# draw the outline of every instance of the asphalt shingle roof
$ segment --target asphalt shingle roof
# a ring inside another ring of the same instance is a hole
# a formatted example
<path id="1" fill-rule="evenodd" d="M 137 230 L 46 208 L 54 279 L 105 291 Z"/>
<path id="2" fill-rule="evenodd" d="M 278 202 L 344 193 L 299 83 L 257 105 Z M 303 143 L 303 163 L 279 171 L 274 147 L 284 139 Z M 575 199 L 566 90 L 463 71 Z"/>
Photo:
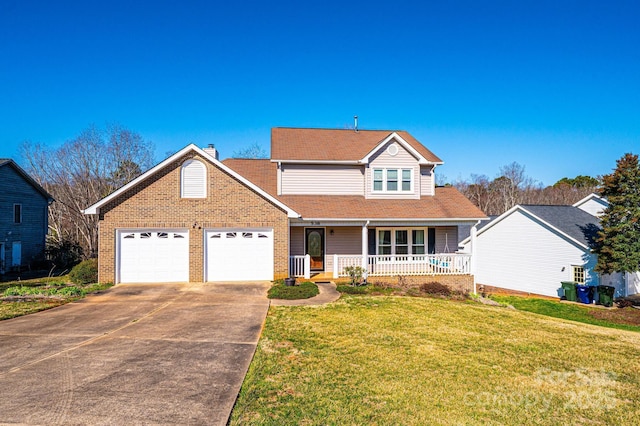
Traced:
<path id="1" fill-rule="evenodd" d="M 225 159 L 223 163 L 297 212 L 304 218 L 363 219 L 474 219 L 487 217 L 454 187 L 437 187 L 435 196 L 424 196 L 419 199 L 405 199 L 401 200 L 383 199 L 367 199 L 363 196 L 315 195 L 277 195 L 277 165 L 267 159 Z"/>
<path id="2" fill-rule="evenodd" d="M 600 229 L 600 222 L 598 218 L 576 207 L 572 206 L 544 205 L 522 205 L 523 208 L 566 234 L 592 248 L 594 239 Z"/>
<path id="3" fill-rule="evenodd" d="M 271 158 L 275 160 L 320 161 L 357 161 L 362 159 L 391 134 L 395 132 L 415 150 L 427 160 L 434 163 L 442 163 L 441 159 L 423 145 L 407 132 L 399 130 L 361 130 L 357 131 L 346 129 L 278 128 L 273 128 L 271 135 Z"/>

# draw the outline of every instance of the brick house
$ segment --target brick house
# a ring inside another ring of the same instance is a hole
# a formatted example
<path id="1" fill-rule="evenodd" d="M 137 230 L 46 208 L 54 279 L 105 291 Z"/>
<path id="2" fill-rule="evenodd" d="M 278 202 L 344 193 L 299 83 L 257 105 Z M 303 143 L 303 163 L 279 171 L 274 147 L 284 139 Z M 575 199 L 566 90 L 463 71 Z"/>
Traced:
<path id="1" fill-rule="evenodd" d="M 339 278 L 345 276 L 345 266 L 362 266 L 370 276 L 425 275 L 471 275 L 471 256 L 457 253 L 458 229 L 473 225 L 486 216 L 453 187 L 440 188 L 435 186 L 435 168 L 443 162 L 407 132 L 385 131 L 276 128 L 272 130 L 271 160 L 228 159 L 220 162 L 214 147 L 202 149 L 189 145 L 86 210 L 85 214 L 99 214 L 99 281 L 134 282 L 268 280 L 290 276 Z"/>

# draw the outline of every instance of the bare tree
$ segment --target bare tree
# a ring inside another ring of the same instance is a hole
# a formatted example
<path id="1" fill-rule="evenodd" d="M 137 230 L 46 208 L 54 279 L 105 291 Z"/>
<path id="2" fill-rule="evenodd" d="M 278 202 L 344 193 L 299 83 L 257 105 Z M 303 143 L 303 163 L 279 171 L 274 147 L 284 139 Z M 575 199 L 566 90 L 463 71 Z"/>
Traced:
<path id="1" fill-rule="evenodd" d="M 258 159 L 263 159 L 268 157 L 266 151 L 255 141 L 253 144 L 245 148 L 234 151 L 232 155 L 234 159 L 235 158 Z"/>
<path id="2" fill-rule="evenodd" d="M 81 211 L 129 181 L 153 165 L 153 145 L 143 139 L 140 135 L 118 125 L 109 125 L 105 131 L 92 126 L 82 131 L 78 137 L 65 143 L 58 148 L 48 148 L 41 144 L 25 142 L 21 147 L 21 153 L 26 163 L 28 171 L 56 200 L 49 209 L 50 242 L 57 244 L 70 242 L 81 247 L 85 257 L 90 257 L 97 252 L 97 217 L 93 215 L 84 215 Z"/>
<path id="3" fill-rule="evenodd" d="M 497 178 L 490 180 L 487 176 L 472 174 L 470 180 L 456 182 L 455 186 L 476 205 L 488 215 L 499 215 L 518 204 L 537 204 L 570 205 L 590 194 L 598 191 L 598 179 L 585 176 L 579 176 L 573 179 L 563 178 L 553 185 L 546 188 L 525 174 L 525 167 L 515 162 L 500 168 L 500 172 Z"/>

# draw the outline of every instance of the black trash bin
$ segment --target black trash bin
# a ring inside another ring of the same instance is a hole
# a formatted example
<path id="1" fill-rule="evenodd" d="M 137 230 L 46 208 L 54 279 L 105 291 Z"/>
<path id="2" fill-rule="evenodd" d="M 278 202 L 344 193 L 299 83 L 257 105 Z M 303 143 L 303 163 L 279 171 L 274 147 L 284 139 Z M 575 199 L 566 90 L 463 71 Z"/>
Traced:
<path id="1" fill-rule="evenodd" d="M 563 281 L 561 283 L 564 294 L 564 299 L 575 302 L 577 300 L 576 291 L 576 283 L 571 281 Z"/>
<path id="2" fill-rule="evenodd" d="M 596 303 L 599 305 L 603 305 L 610 308 L 613 304 L 613 300 L 615 291 L 615 287 L 603 285 L 599 285 L 597 288 L 599 297 Z"/>

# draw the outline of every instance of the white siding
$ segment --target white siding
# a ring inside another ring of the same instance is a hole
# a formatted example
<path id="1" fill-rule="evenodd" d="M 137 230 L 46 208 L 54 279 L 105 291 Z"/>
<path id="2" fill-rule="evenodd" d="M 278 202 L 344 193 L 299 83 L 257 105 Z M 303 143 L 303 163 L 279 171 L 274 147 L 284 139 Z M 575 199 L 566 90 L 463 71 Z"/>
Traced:
<path id="1" fill-rule="evenodd" d="M 615 287 L 616 289 L 614 297 L 622 297 L 635 294 L 640 293 L 640 272 L 630 273 L 621 273 L 608 274 L 601 275 L 601 284 Z"/>
<path id="2" fill-rule="evenodd" d="M 458 243 L 457 227 L 435 227 L 436 231 L 435 250 L 436 253 L 453 253 L 457 251 L 458 247 L 457 241 Z"/>
<path id="3" fill-rule="evenodd" d="M 364 190 L 364 168 L 360 166 L 309 165 L 288 164 L 281 166 L 280 174 L 281 182 L 281 193 L 284 195 L 295 194 L 340 195 L 362 195 Z"/>
<path id="4" fill-rule="evenodd" d="M 420 167 L 417 159 L 406 150 L 399 144 L 393 141 L 384 145 L 380 151 L 371 157 L 369 166 L 366 170 L 366 178 L 365 189 L 367 198 L 386 198 L 390 199 L 407 198 L 419 198 L 421 191 Z M 404 169 L 411 168 L 413 171 L 412 180 L 413 188 L 413 192 L 402 191 L 381 193 L 372 191 L 373 185 L 373 168 L 391 168 Z M 394 156 L 390 155 L 387 148 L 393 144 L 397 145 L 398 153 Z"/>
<path id="5" fill-rule="evenodd" d="M 570 243 L 520 211 L 516 211 L 509 216 L 477 236 L 475 249 L 476 283 L 555 297 L 561 294 L 557 291 L 561 286 L 561 281 L 572 281 L 572 265 L 585 265 L 586 279 L 591 284 L 597 284 L 597 276 L 590 272 L 596 257 L 588 254 L 582 249 Z"/>
<path id="6" fill-rule="evenodd" d="M 600 217 L 605 209 L 605 205 L 600 201 L 593 198 L 576 207 L 594 216 Z"/>
<path id="7" fill-rule="evenodd" d="M 433 170 L 433 166 L 420 166 L 420 195 L 427 196 L 434 195 L 434 180 L 435 178 Z"/>

